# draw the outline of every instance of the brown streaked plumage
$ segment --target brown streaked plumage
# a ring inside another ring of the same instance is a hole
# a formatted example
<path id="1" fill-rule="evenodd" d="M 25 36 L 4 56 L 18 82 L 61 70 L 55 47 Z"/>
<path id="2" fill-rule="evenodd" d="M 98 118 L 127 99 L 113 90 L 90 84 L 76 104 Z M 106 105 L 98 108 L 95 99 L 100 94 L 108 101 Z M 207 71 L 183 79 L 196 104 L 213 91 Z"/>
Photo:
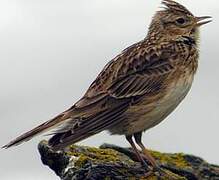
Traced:
<path id="1" fill-rule="evenodd" d="M 202 21 L 210 16 L 196 17 L 188 10 L 183 6 L 176 2 L 171 0 L 163 0 L 162 2 L 166 7 L 162 10 L 158 11 L 155 15 L 149 28 L 149 32 L 145 39 L 133 45 L 126 49 L 119 55 L 109 62 L 91 85 L 85 94 L 76 104 L 66 111 L 28 132 L 20 136 L 3 147 L 8 148 L 30 139 L 34 136 L 51 129 L 55 129 L 49 142 L 50 146 L 57 150 L 61 149 L 71 144 L 75 143 L 104 130 L 108 130 L 113 134 L 125 135 L 137 154 L 140 160 L 143 161 L 142 157 L 139 153 L 132 138 L 134 136 L 136 143 L 138 144 L 153 167 L 157 167 L 155 160 L 148 153 L 141 141 L 142 132 L 155 126 L 167 117 L 178 105 L 184 98 L 190 89 L 198 66 L 198 47 L 199 27 L 211 21 Z"/>

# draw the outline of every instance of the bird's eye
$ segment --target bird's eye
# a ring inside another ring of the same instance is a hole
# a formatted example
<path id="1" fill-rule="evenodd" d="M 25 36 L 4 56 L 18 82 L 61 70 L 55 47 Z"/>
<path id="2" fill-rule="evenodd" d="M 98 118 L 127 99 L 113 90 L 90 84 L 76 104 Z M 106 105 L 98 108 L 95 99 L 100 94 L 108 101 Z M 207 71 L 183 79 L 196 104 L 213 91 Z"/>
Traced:
<path id="1" fill-rule="evenodd" d="M 176 20 L 177 24 L 178 24 L 182 25 L 186 22 L 184 18 L 179 18 Z"/>

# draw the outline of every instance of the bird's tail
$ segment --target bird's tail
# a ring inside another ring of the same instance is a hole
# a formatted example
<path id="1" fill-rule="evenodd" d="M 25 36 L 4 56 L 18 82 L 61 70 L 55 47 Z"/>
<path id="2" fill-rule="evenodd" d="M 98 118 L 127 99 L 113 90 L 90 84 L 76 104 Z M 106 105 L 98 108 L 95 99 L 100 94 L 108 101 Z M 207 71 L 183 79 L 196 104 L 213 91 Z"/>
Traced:
<path id="1" fill-rule="evenodd" d="M 11 147 L 14 146 L 18 145 L 26 141 L 28 141 L 37 135 L 48 131 L 51 130 L 51 129 L 59 126 L 66 122 L 69 118 L 68 116 L 68 112 L 67 111 L 60 114 L 54 118 L 38 126 L 27 132 L 23 134 L 11 141 L 7 144 L 2 147 L 6 149 Z"/>

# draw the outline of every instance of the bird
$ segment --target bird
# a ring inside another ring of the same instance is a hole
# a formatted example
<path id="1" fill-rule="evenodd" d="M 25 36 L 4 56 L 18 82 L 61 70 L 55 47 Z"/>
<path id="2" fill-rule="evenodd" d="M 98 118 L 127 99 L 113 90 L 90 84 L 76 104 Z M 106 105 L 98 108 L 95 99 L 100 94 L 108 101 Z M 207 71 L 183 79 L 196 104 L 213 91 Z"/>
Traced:
<path id="1" fill-rule="evenodd" d="M 204 16 L 198 17 L 192 14 L 186 7 L 175 1 L 171 0 L 162 0 L 163 7 L 157 11 L 153 17 L 146 36 L 144 39 L 126 48 L 116 57 L 109 61 L 90 86 L 81 99 L 68 109 L 49 120 L 9 142 L 3 148 L 8 148 L 29 140 L 39 134 L 52 131 L 48 144 L 54 151 L 62 150 L 69 145 L 74 144 L 91 136 L 101 132 L 107 130 L 112 134 L 123 135 L 130 144 L 140 162 L 145 163 L 145 159 L 154 168 L 159 166 L 142 142 L 142 133 L 161 123 L 168 115 L 172 113 L 190 91 L 194 78 L 198 68 L 199 50 L 199 31 L 201 26 L 212 21 L 211 16 Z"/>

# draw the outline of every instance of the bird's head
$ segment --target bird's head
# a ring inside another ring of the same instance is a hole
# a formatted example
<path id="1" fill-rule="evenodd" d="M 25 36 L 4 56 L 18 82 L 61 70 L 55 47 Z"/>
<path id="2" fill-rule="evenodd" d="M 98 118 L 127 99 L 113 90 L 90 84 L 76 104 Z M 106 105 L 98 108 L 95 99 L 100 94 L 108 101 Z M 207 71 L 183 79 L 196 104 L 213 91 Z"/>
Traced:
<path id="1" fill-rule="evenodd" d="M 149 29 L 149 34 L 153 35 L 154 36 L 161 36 L 166 39 L 175 39 L 181 36 L 185 36 L 193 38 L 194 40 L 198 40 L 199 34 L 199 27 L 212 21 L 208 20 L 211 16 L 206 16 L 198 17 L 194 16 L 189 10 L 182 5 L 172 0 L 163 0 L 161 3 L 165 5 L 164 9 L 161 10 L 156 13 L 153 19 Z"/>

